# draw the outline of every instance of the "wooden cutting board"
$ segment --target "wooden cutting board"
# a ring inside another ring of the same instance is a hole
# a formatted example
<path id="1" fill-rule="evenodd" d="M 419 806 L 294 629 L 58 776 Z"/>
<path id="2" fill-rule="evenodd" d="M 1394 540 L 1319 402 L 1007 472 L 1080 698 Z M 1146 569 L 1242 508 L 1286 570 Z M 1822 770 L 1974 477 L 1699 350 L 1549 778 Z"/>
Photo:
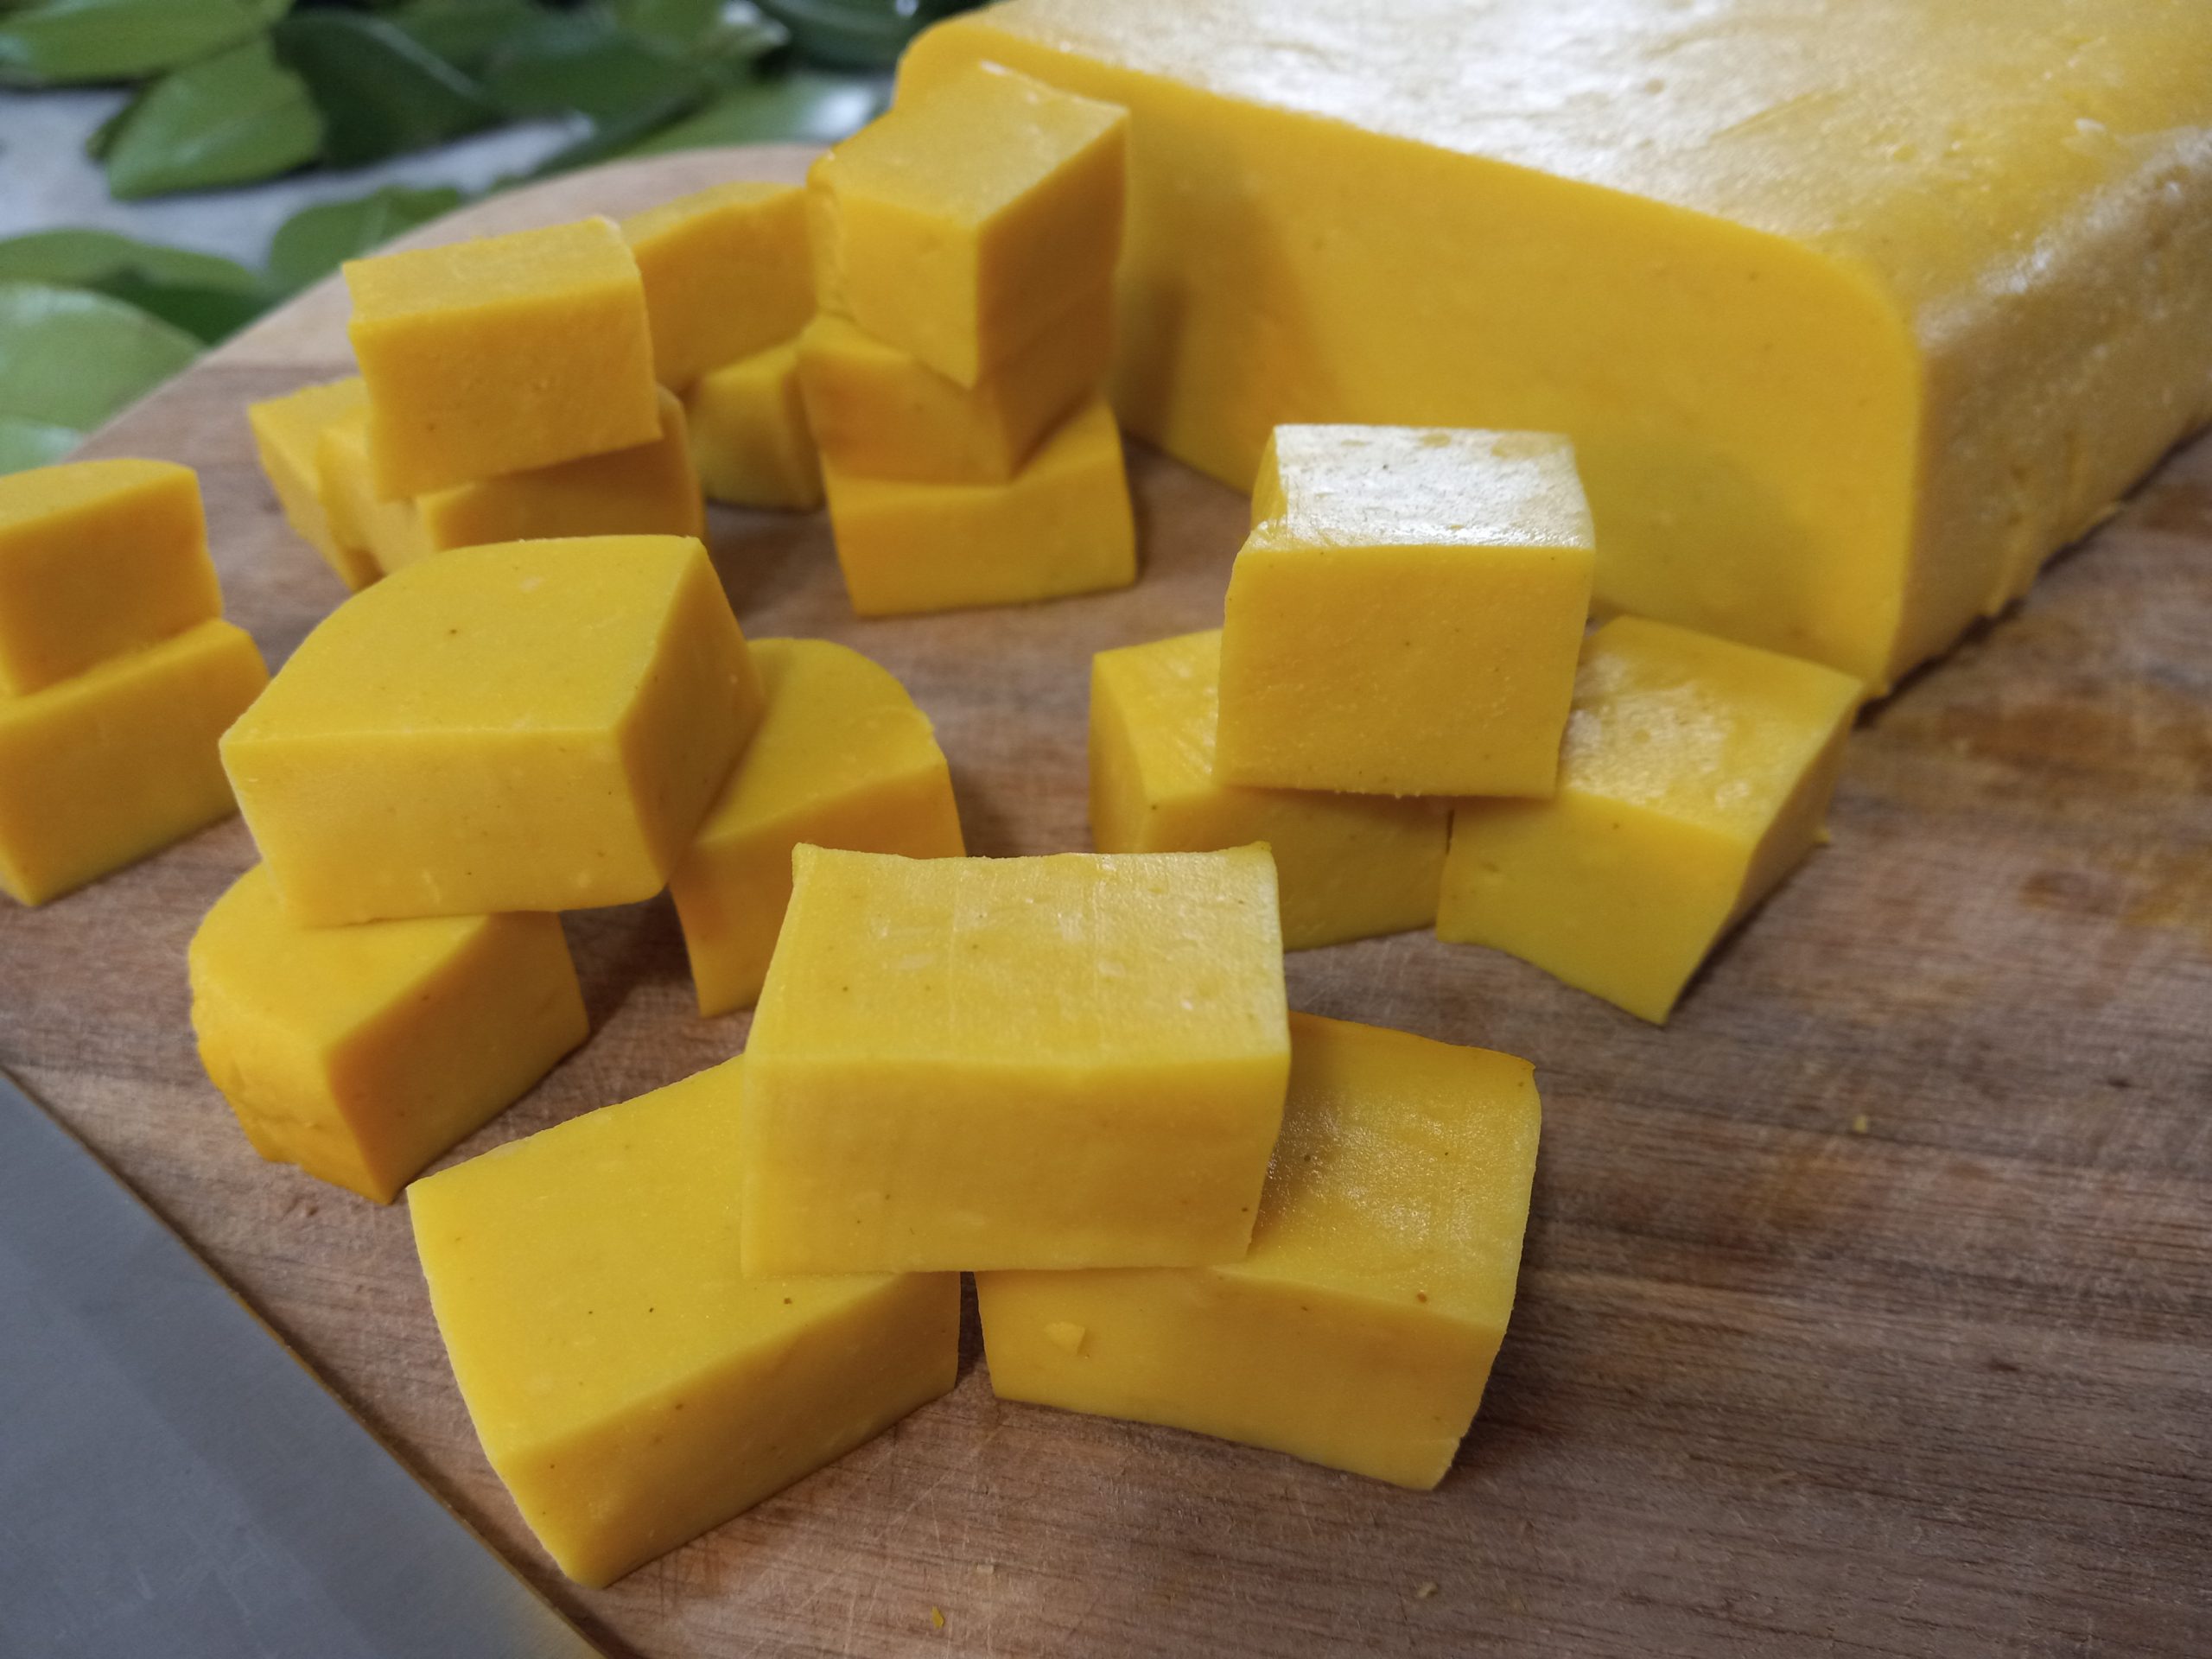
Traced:
<path id="1" fill-rule="evenodd" d="M 1293 957 L 1294 1005 L 1532 1057 L 1548 1116 L 1518 1311 L 1476 1428 L 1440 1491 L 1417 1495 L 1196 1437 L 995 1402 L 972 1325 L 959 1388 L 874 1445 L 604 1592 L 568 1586 L 539 1554 L 480 1456 L 433 1329 L 404 1217 L 254 1157 L 194 1059 L 182 960 L 198 917 L 253 856 L 236 822 L 41 911 L 0 910 L 0 1058 L 180 1228 L 403 1459 L 615 1654 L 1519 1653 L 1563 1656 L 2055 1653 L 2203 1656 L 2212 1640 L 2212 445 L 2179 455 L 2028 600 L 1864 720 L 1822 851 L 1718 956 L 1668 1029 L 1656 1030 L 1502 957 L 1414 935 Z M 1001 855 L 1084 848 L 1086 670 L 1095 650 L 1216 624 L 1245 504 L 1172 461 L 1132 448 L 1146 574 L 1132 591 L 1027 609 L 866 623 L 848 612 L 821 518 L 718 515 L 714 550 L 747 632 L 841 639 L 887 664 L 938 722 L 974 851 Z M 340 294 L 327 284 L 233 341 L 97 436 L 87 453 L 169 457 L 200 468 L 230 609 L 278 663 L 342 591 L 283 524 L 251 459 L 245 404 L 349 370 Z M 674 916 L 664 901 L 569 918 L 594 1027 L 592 1040 L 462 1155 L 664 1084 L 740 1050 L 747 1019 L 695 1017 Z M 576 175 L 506 196 L 431 228 L 423 240 L 636 207 L 725 177 L 799 177 L 803 151 L 696 152 Z"/>

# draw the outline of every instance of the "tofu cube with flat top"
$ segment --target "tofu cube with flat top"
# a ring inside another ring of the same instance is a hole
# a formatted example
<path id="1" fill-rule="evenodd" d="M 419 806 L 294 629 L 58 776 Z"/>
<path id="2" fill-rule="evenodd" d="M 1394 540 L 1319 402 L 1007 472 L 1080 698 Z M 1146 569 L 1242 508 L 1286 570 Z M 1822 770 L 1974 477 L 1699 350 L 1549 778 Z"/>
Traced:
<path id="1" fill-rule="evenodd" d="M 353 308 L 349 333 L 369 397 L 369 444 L 377 493 L 388 500 L 652 442 L 660 427 L 645 293 L 635 258 L 612 220 L 594 219 L 357 259 L 343 267 Z"/>
<path id="2" fill-rule="evenodd" d="M 1456 806 L 1440 904 L 1439 937 L 1502 949 L 1650 1021 L 1662 1022 L 1713 945 L 1819 844 L 1849 728 L 1866 690 L 1853 677 L 1827 667 L 1648 620 L 1618 617 L 1592 633 L 1584 645 L 1557 792 L 1550 801 L 1464 801 Z"/>
<path id="3" fill-rule="evenodd" d="M 990 1382 L 999 1397 L 1193 1429 L 1414 1488 L 1433 1487 L 1447 1471 L 1475 1414 L 1514 1305 L 1539 1136 L 1540 1104 L 1529 1064 L 1515 1057 L 1365 1025 L 1292 1014 L 1292 1068 L 1283 1124 L 1249 1252 L 1241 1261 L 1181 1269 L 976 1274 Z"/>
<path id="4" fill-rule="evenodd" d="M 1287 426 L 1275 429 L 1254 493 L 1255 524 L 1233 566 L 1224 610 L 1216 766 L 1225 783 L 1402 796 L 1546 796 L 1551 793 L 1592 584 L 1593 531 L 1569 442 L 1552 435 L 1401 427 Z"/>
<path id="5" fill-rule="evenodd" d="M 254 865 L 214 904 L 194 937 L 188 953 L 194 1025 L 203 1064 L 257 1153 L 388 1205 L 409 1179 L 524 1094 L 588 1032 L 581 992 L 557 916 L 541 913 L 432 918 L 324 928 L 303 927 L 287 913 L 264 866 Z"/>
<path id="6" fill-rule="evenodd" d="M 817 290 L 822 304 L 965 388 L 1031 341 L 1080 297 L 1110 283 L 1119 253 L 1124 212 L 1126 111 L 994 66 L 959 72 L 925 98 L 911 97 L 816 162 L 808 180 Z"/>
<path id="7" fill-rule="evenodd" d="M 1243 1253 L 1281 1114 L 1288 1053 L 1274 862 L 1264 847 L 1192 854 L 913 860 L 802 846 L 795 852 L 793 891 L 751 1033 L 742 1187 L 747 1274 L 1176 1264 L 1235 1259 Z"/>
<path id="8" fill-rule="evenodd" d="M 952 1273 L 748 1279 L 740 1272 L 740 1175 L 746 1062 L 740 1058 L 637 1098 L 595 1110 L 414 1183 L 407 1201 L 433 1313 L 483 1451 L 534 1533 L 565 1574 L 586 1585 L 605 1585 L 830 1463 L 954 1385 L 959 1351 L 960 1278 Z"/>

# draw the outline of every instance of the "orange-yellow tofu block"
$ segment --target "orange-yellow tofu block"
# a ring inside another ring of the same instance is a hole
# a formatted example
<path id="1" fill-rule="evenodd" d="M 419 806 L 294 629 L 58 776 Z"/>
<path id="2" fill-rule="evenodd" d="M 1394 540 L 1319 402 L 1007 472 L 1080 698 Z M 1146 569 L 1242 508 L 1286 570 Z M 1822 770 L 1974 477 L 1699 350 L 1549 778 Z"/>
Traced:
<path id="1" fill-rule="evenodd" d="M 912 98 L 817 161 L 809 175 L 817 288 L 826 307 L 847 314 L 862 328 L 965 387 L 1027 345 L 1080 297 L 1110 280 L 1118 257 L 1123 217 L 1126 115 L 1121 107 L 1072 95 L 1002 69 L 978 67 L 950 76 L 926 98 Z"/>
<path id="2" fill-rule="evenodd" d="M 383 569 L 367 544 L 340 538 L 325 493 L 322 448 L 325 434 L 348 417 L 359 417 L 363 492 L 366 493 L 365 442 L 366 390 L 358 376 L 335 382 L 306 386 L 283 396 L 249 405 L 248 415 L 262 467 L 293 531 L 321 554 L 347 587 L 357 590 L 378 580 Z"/>
<path id="3" fill-rule="evenodd" d="M 203 1064 L 257 1153 L 385 1204 L 416 1173 L 521 1096 L 587 1034 L 586 1011 L 557 916 L 533 913 L 422 918 L 324 928 L 302 927 L 286 912 L 264 866 L 254 865 L 205 917 L 188 950 L 193 1021 Z"/>
<path id="4" fill-rule="evenodd" d="M 1549 795 L 1591 594 L 1593 533 L 1568 442 L 1549 435 L 1408 428 L 1287 426 L 1276 429 L 1255 494 L 1255 526 L 1231 569 L 1222 643 L 1217 766 L 1228 783 L 1393 795 Z"/>
<path id="5" fill-rule="evenodd" d="M 1066 314 L 983 376 L 973 388 L 964 387 L 835 314 L 820 314 L 798 339 L 801 382 L 816 441 L 829 461 L 850 475 L 942 483 L 1007 481 L 1020 469 L 1054 426 L 1096 394 L 1111 359 L 1113 337 L 1113 290 L 1104 284 L 1078 299 Z"/>
<path id="6" fill-rule="evenodd" d="M 1496 946 L 1653 1022 L 1663 1021 L 1688 979 L 1719 937 L 1770 893 L 1824 836 L 1824 817 L 1862 686 L 1840 671 L 1649 620 L 1620 617 L 1590 635 L 1583 652 L 1557 795 L 1551 800 L 1463 802 L 1456 808 L 1436 930 L 1444 939 Z"/>
<path id="7" fill-rule="evenodd" d="M 1185 1264 L 1235 1259 L 1244 1252 L 1281 1108 L 1288 1056 L 1274 861 L 1264 847 L 1199 854 L 914 860 L 801 846 L 794 855 L 794 890 L 751 1032 L 743 1182 L 747 1273 Z"/>
<path id="8" fill-rule="evenodd" d="M 292 915 L 312 926 L 407 917 L 576 908 L 628 902 L 654 895 L 690 841 L 757 718 L 762 696 L 740 632 L 702 545 L 688 537 L 607 537 L 514 543 L 457 550 L 404 569 L 356 595 L 318 626 L 223 741 L 222 756 L 250 828 Z"/>
<path id="9" fill-rule="evenodd" d="M 1446 1471 L 1478 1408 L 1512 1309 L 1539 1138 L 1540 1103 L 1529 1064 L 1509 1055 L 1433 1041 L 1395 1031 L 1294 1014 L 1289 1017 L 1293 1058 L 1283 1126 L 1248 1255 L 1238 1262 L 1184 1269 L 977 1274 L 989 1379 L 998 1396 L 1196 1430 L 1414 1488 L 1433 1488 Z"/>
<path id="10" fill-rule="evenodd" d="M 822 640 L 771 639 L 749 643 L 766 700 L 753 735 L 670 883 L 684 936 L 701 1014 L 710 1015 L 748 1005 L 758 997 L 791 891 L 791 851 L 801 843 L 919 858 L 960 856 L 964 849 L 949 770 L 928 720 L 890 673 L 848 647 Z"/>
<path id="11" fill-rule="evenodd" d="M 1090 812 L 1094 843 L 1102 853 L 1204 851 L 1264 842 L 1272 849 L 1279 872 L 1283 944 L 1293 950 L 1427 926 L 1434 921 L 1449 819 L 1448 802 L 1246 787 L 1218 782 L 1213 768 L 1221 634 L 1213 630 L 1100 652 L 1093 659 L 1090 719 Z"/>
<path id="12" fill-rule="evenodd" d="M 479 1440 L 528 1524 L 564 1573 L 587 1585 L 606 1585 L 860 1446 L 956 1382 L 960 1295 L 957 1273 L 749 1280 L 740 1275 L 741 1060 L 734 1060 L 658 1091 L 588 1114 L 415 1183 L 407 1203 L 434 1313 Z"/>
<path id="13" fill-rule="evenodd" d="M 822 506 L 824 497 L 822 467 L 803 400 L 796 344 L 787 341 L 705 374 L 685 395 L 694 462 L 706 496 L 725 505 L 760 509 L 810 511 Z"/>
<path id="14" fill-rule="evenodd" d="M 852 606 L 861 615 L 888 615 L 1020 603 L 1124 587 L 1135 581 L 1137 569 L 1134 522 L 1119 437 L 1110 407 L 1100 397 L 1062 426 L 1008 484 L 995 485 L 918 483 L 855 476 L 831 464 L 823 467 L 838 558 Z"/>
<path id="15" fill-rule="evenodd" d="M 385 501 L 376 495 L 369 453 L 365 407 L 340 417 L 323 430 L 319 447 L 321 480 L 333 532 L 382 574 L 397 570 L 438 551 L 496 542 L 584 536 L 702 534 L 704 516 L 682 403 L 665 390 L 659 393 L 660 435 L 649 443 L 450 487 L 411 499 Z"/>
<path id="16" fill-rule="evenodd" d="M 349 332 L 370 399 L 369 441 L 378 494 L 391 499 L 651 442 L 661 429 L 645 293 L 638 267 L 620 232 L 611 220 L 594 219 L 352 261 L 343 268 L 354 307 Z"/>
<path id="17" fill-rule="evenodd" d="M 681 391 L 705 372 L 786 341 L 804 326 L 814 308 L 804 190 L 795 186 L 741 181 L 716 186 L 653 207 L 620 221 L 643 279 L 658 376 L 664 385 Z"/>
<path id="18" fill-rule="evenodd" d="M 703 503 L 692 460 L 683 405 L 675 395 L 664 390 L 658 393 L 659 431 L 650 442 L 432 493 L 416 501 L 425 541 L 432 551 L 498 542 L 567 537 L 643 535 L 702 536 L 704 525 Z"/>
<path id="19" fill-rule="evenodd" d="M 0 476 L 0 695 L 20 696 L 38 690 L 121 653 L 168 638 L 221 613 L 220 594 L 208 551 L 197 478 L 188 467 L 152 460 L 73 461 Z"/>
<path id="20" fill-rule="evenodd" d="M 2193 0 L 1012 0 L 951 18 L 916 41 L 900 61 L 900 99 L 926 98 L 987 60 L 1129 107 L 1133 129 L 1117 403 L 1128 428 L 1235 486 L 1248 486 L 1268 429 L 1284 420 L 1378 420 L 1567 433 L 1575 442 L 1600 535 L 1597 589 L 1607 611 L 1654 616 L 1840 667 L 1884 685 L 2020 592 L 2050 552 L 2082 534 L 2181 436 L 2212 419 L 2212 10 Z"/>
<path id="21" fill-rule="evenodd" d="M 267 682 L 265 668 L 250 636 L 215 620 L 22 697 L 0 696 L 0 889 L 27 906 L 39 904 L 150 854 L 233 810 L 232 792 L 217 758 L 217 740 Z"/>
<path id="22" fill-rule="evenodd" d="M 386 573 L 418 562 L 431 551 L 418 505 L 413 498 L 385 500 L 378 494 L 370 451 L 369 414 L 365 394 L 355 408 L 335 416 L 319 432 L 315 453 L 321 494 L 334 543 L 341 550 L 341 574 L 348 569 L 366 569 L 370 575 L 354 584 L 357 591 Z"/>

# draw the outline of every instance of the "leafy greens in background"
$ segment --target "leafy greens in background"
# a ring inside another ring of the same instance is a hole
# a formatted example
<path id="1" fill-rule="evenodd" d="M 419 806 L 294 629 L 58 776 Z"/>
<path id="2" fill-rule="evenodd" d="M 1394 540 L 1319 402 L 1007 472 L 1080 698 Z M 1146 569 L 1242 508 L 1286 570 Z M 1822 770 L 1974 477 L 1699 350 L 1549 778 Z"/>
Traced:
<path id="1" fill-rule="evenodd" d="M 248 184 L 309 167 L 352 168 L 437 146 L 514 120 L 556 118 L 576 134 L 526 178 L 607 160 L 711 144 L 772 141 L 835 142 L 874 118 L 887 99 L 887 70 L 914 32 L 970 0 L 0 0 L 0 89 L 125 84 L 133 94 L 86 142 L 117 200 Z M 211 255 L 154 245 L 107 232 L 59 229 L 0 240 L 0 473 L 41 464 L 263 310 L 354 257 L 461 204 L 458 190 L 385 186 L 359 197 L 306 207 L 279 227 L 261 271 Z"/>

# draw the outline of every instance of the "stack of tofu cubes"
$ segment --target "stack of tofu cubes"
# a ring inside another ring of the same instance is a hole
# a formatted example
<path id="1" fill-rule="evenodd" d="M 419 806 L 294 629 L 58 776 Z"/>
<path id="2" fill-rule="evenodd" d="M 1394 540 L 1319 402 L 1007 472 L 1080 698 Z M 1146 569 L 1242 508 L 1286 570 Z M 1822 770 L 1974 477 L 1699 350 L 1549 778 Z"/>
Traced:
<path id="1" fill-rule="evenodd" d="M 797 186 L 734 181 L 690 194 L 626 219 L 620 226 L 640 269 L 652 331 L 655 371 L 663 386 L 683 398 L 695 464 L 706 497 L 728 505 L 804 512 L 823 505 L 821 470 L 800 397 L 797 375 L 797 337 L 815 309 L 803 193 Z"/>
<path id="2" fill-rule="evenodd" d="M 1135 538 L 1117 426 L 1101 388 L 1111 356 L 1116 264 L 1123 221 L 1125 112 L 995 67 L 978 67 L 892 112 L 817 162 L 807 188 L 819 314 L 799 341 L 800 381 L 823 467 L 838 556 L 854 608 L 868 616 L 1016 603 L 1127 586 L 1136 575 Z"/>
<path id="3" fill-rule="evenodd" d="M 1230 574 L 1223 629 L 1103 652 L 1092 664 L 1091 826 L 1102 850 L 1193 849 L 1266 839 L 1281 863 L 1286 944 L 1299 949 L 1430 925 L 1446 939 L 1499 946 L 1652 1021 L 1662 1020 L 1713 944 L 1815 846 L 1862 685 L 1835 670 L 1639 618 L 1617 617 L 1587 635 L 1596 536 L 1570 442 L 1558 435 L 1410 427 L 1280 426 L 1268 442 L 1252 500 L 1252 528 Z"/>
<path id="4" fill-rule="evenodd" d="M 992 1387 L 1000 1396 L 1197 1429 L 1418 1488 L 1443 1477 L 1476 1410 L 1511 1310 L 1537 1146 L 1540 1109 L 1529 1065 L 1510 1056 L 1287 1011 L 1274 862 L 1265 846 L 1192 854 L 923 860 L 803 846 L 747 1055 L 645 1096 L 596 1111 L 416 1182 L 408 1202 L 433 1307 L 484 1449 L 539 1539 L 571 1577 L 603 1584 L 745 1508 L 950 1388 L 957 1373 L 961 1272 L 974 1273 Z"/>
<path id="5" fill-rule="evenodd" d="M 290 523 L 355 590 L 434 553 L 465 545 L 561 535 L 702 533 L 702 494 L 738 506 L 806 511 L 822 505 L 821 474 L 798 390 L 796 339 L 814 309 L 804 200 L 797 186 L 737 181 L 672 200 L 615 224 L 593 219 L 353 262 L 346 271 L 355 301 L 353 337 L 363 374 L 254 404 L 249 411 L 264 468 Z M 448 360 L 501 362 L 505 377 L 477 385 L 440 377 L 437 365 Z M 534 422 L 508 418 L 516 404 L 540 406 Z"/>
<path id="6" fill-rule="evenodd" d="M 253 640 L 225 620 L 197 481 L 188 467 L 149 460 L 71 462 L 0 477 L 0 890 L 24 906 L 39 905 L 148 855 L 232 810 L 232 795 L 217 760 L 218 736 L 262 688 L 267 675 Z"/>

